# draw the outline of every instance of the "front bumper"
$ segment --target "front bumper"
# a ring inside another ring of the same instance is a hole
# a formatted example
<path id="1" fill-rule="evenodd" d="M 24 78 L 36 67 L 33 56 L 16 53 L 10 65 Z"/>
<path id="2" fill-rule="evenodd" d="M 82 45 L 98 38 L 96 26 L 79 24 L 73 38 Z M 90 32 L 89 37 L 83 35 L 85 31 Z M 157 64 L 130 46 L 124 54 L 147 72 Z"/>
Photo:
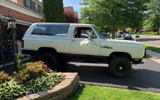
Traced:
<path id="1" fill-rule="evenodd" d="M 133 64 L 144 64 L 145 60 L 144 58 L 140 59 L 133 59 Z"/>

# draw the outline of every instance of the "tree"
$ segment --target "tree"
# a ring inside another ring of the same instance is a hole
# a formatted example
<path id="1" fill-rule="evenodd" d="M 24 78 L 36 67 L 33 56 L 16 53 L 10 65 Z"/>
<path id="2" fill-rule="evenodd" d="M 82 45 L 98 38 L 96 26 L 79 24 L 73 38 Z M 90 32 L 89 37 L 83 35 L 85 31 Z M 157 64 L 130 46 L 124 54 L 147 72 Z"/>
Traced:
<path id="1" fill-rule="evenodd" d="M 83 0 L 83 3 L 80 4 L 84 5 L 88 7 L 82 8 L 81 9 L 81 17 L 84 21 L 85 23 L 89 23 L 94 24 L 97 26 L 102 27 L 111 28 L 113 38 L 115 38 L 115 29 L 122 29 L 127 28 L 129 27 L 134 29 L 138 29 L 142 26 L 143 16 L 145 8 L 144 2 L 145 4 L 146 0 Z"/>
<path id="2" fill-rule="evenodd" d="M 75 11 L 74 13 L 71 9 L 67 9 L 64 11 L 65 21 L 65 22 L 70 23 L 78 23 L 78 17 L 75 13 Z"/>
<path id="3" fill-rule="evenodd" d="M 64 22 L 64 11 L 63 4 L 63 0 L 42 0 L 42 9 L 45 16 L 44 21 L 47 22 Z"/>
<path id="4" fill-rule="evenodd" d="M 159 32 L 160 24 L 160 0 L 150 0 L 150 1 L 147 5 L 148 10 L 146 16 L 147 14 L 146 20 L 144 22 L 144 29 L 149 30 L 157 30 L 157 34 L 160 34 Z"/>

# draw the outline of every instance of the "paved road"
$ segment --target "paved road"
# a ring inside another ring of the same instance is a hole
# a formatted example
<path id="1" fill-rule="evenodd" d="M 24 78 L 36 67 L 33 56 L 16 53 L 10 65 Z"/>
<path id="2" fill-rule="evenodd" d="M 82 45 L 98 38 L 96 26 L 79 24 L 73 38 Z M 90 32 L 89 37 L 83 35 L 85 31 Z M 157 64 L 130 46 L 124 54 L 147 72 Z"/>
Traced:
<path id="1" fill-rule="evenodd" d="M 160 37 L 156 37 L 144 36 L 140 36 L 140 38 L 136 40 L 139 42 L 143 42 L 141 43 L 148 44 L 158 46 L 160 46 Z"/>
<path id="2" fill-rule="evenodd" d="M 133 90 L 148 91 L 160 93 L 160 65 L 157 63 L 149 59 L 147 59 L 145 64 L 133 65 L 133 67 L 131 75 L 126 78 L 114 78 L 110 76 L 109 77 L 108 71 L 107 64 L 99 64 L 81 63 L 75 63 L 71 62 L 68 64 L 62 69 L 60 70 L 63 72 L 78 72 L 78 73 L 80 77 L 80 83 L 87 84 L 95 85 L 108 86 L 120 88 L 131 89 Z"/>

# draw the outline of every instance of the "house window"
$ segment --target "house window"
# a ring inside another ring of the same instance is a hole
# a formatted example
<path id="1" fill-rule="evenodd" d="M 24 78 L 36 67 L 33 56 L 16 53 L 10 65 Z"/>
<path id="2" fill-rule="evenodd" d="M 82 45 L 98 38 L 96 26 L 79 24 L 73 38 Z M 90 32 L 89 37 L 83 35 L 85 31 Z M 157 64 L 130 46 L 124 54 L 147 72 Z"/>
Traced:
<path id="1" fill-rule="evenodd" d="M 38 12 L 40 11 L 39 6 L 37 3 L 34 3 L 34 10 Z"/>
<path id="2" fill-rule="evenodd" d="M 32 8 L 32 4 L 30 3 L 33 1 L 29 0 L 25 0 L 25 6 L 29 8 Z"/>

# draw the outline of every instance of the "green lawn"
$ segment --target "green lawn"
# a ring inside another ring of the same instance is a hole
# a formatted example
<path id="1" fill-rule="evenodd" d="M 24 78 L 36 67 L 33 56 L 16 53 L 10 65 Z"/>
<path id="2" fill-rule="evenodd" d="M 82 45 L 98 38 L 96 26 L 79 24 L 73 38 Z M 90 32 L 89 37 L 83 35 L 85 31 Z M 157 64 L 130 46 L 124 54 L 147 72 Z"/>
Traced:
<path id="1" fill-rule="evenodd" d="M 115 38 L 115 40 L 124 40 L 121 38 Z"/>
<path id="2" fill-rule="evenodd" d="M 146 49 L 160 53 L 160 48 L 148 45 L 145 44 Z"/>
<path id="3" fill-rule="evenodd" d="M 145 58 L 152 58 L 152 56 L 148 54 L 146 54 Z"/>
<path id="4" fill-rule="evenodd" d="M 70 100 L 160 100 L 160 94 L 153 93 L 149 92 L 145 92 L 132 90 L 122 89 L 107 87 L 96 86 L 82 85 L 77 92 Z"/>

